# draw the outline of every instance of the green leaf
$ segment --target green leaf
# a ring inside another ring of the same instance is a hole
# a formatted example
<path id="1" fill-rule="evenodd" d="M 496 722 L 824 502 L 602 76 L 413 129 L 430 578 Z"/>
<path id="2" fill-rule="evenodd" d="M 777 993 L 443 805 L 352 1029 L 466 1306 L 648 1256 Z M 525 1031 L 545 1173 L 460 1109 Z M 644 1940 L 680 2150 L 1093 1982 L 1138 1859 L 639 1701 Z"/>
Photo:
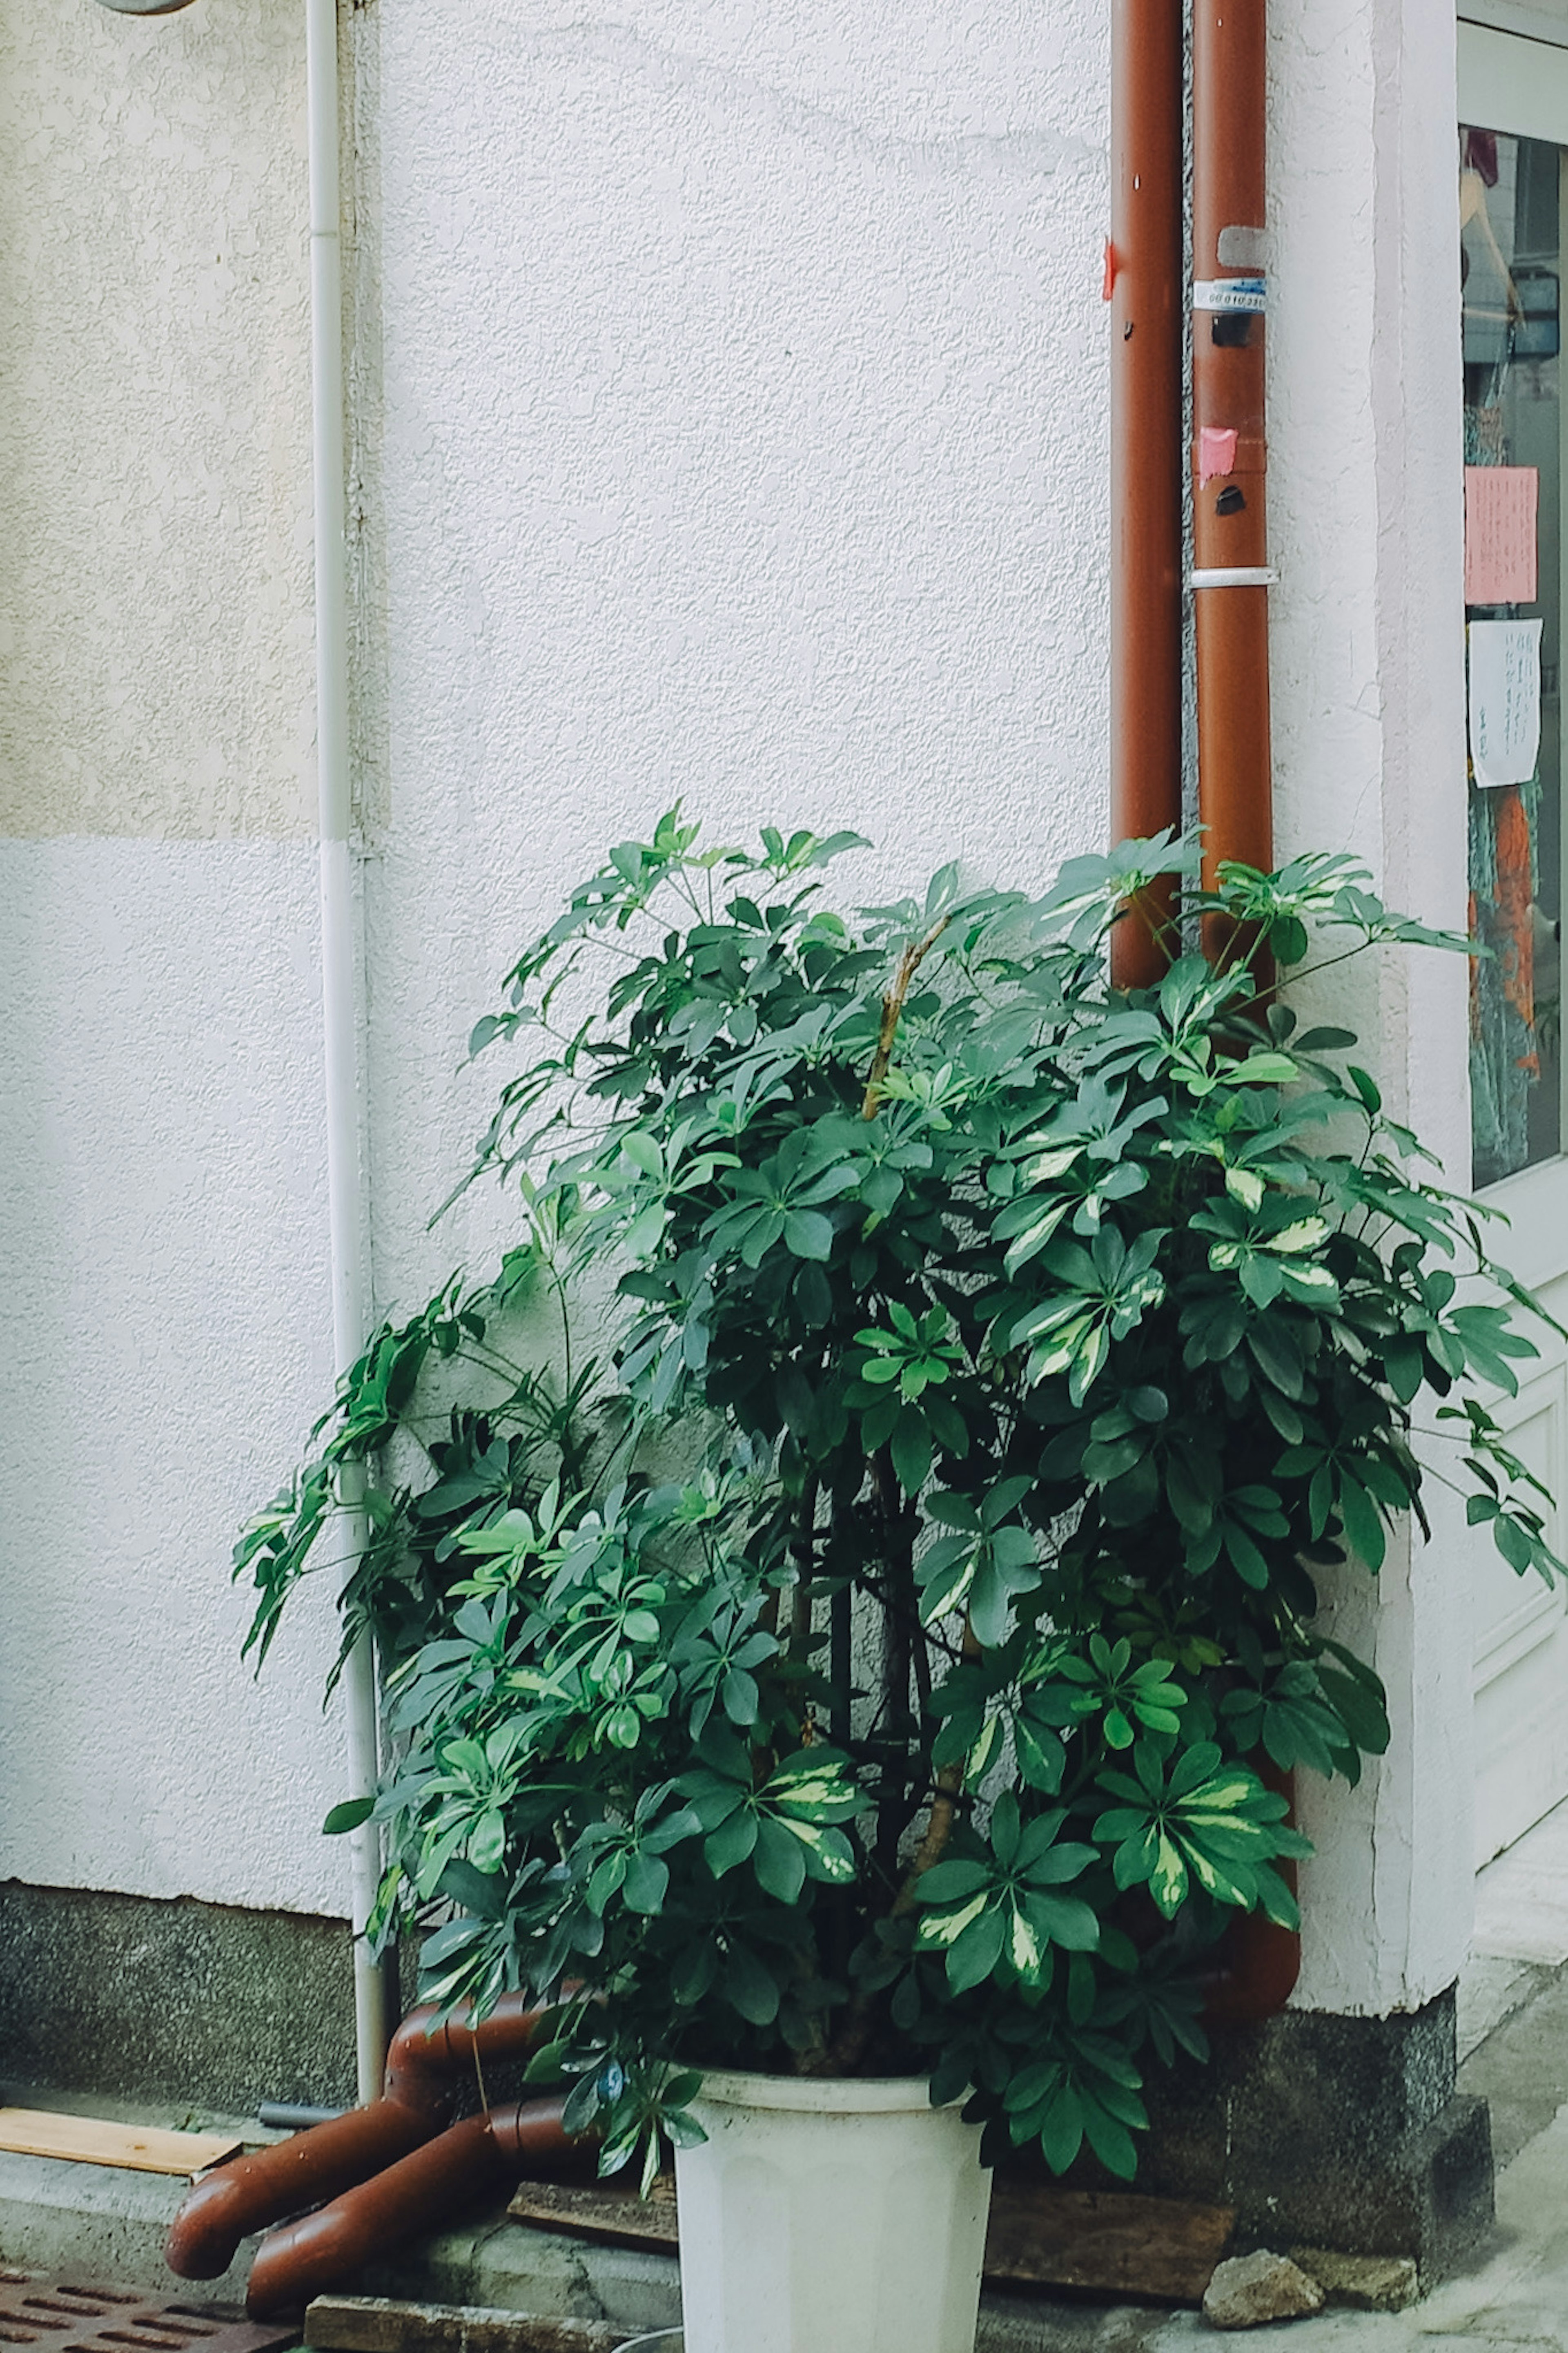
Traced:
<path id="1" fill-rule="evenodd" d="M 1008 1922 L 1008 1909 L 998 1902 L 984 1911 L 963 1929 L 949 1948 L 945 1968 L 949 1986 L 955 1995 L 971 1989 L 990 1976 L 1003 1954 Z"/>
<path id="2" fill-rule="evenodd" d="M 747 2022 L 758 2026 L 770 2025 L 777 2016 L 781 1996 L 777 1982 L 751 1947 L 738 1941 L 731 1944 L 721 1978 L 721 1988 L 725 1999 Z"/>
<path id="3" fill-rule="evenodd" d="M 750 1858 L 757 1843 L 759 1832 L 759 1817 L 752 1809 L 743 1807 L 733 1811 L 704 1841 L 704 1856 L 715 1877 L 721 1877 Z"/>
<path id="4" fill-rule="evenodd" d="M 1083 2140 L 1083 2107 L 1076 2092 L 1065 2084 L 1052 2102 L 1039 2128 L 1039 2141 L 1048 2165 L 1058 2175 L 1066 2172 L 1076 2159 Z"/>
<path id="5" fill-rule="evenodd" d="M 835 1231 L 830 1219 L 817 1209 L 792 1209 L 784 1219 L 783 1236 L 786 1246 L 795 1258 L 821 1262 L 830 1258 Z"/>
<path id="6" fill-rule="evenodd" d="M 807 1876 L 826 1883 L 840 1886 L 851 1884 L 858 1877 L 855 1853 L 845 1833 L 837 1829 L 786 1818 L 784 1825 L 804 1850 Z"/>
<path id="7" fill-rule="evenodd" d="M 906 1493 L 917 1493 L 930 1475 L 933 1448 L 925 1416 L 908 1405 L 900 1412 L 891 1433 L 890 1451 L 894 1470 Z"/>
<path id="8" fill-rule="evenodd" d="M 1232 1083 L 1254 1083 L 1278 1086 L 1290 1083 L 1300 1075 L 1299 1065 L 1287 1054 L 1259 1050 L 1253 1052 L 1229 1073 Z"/>
<path id="9" fill-rule="evenodd" d="M 763 1794 L 776 1808 L 809 1821 L 828 1822 L 846 1820 L 858 1810 L 861 1800 L 852 1775 L 850 1759 L 838 1750 L 814 1746 L 784 1759 L 771 1775 Z"/>
<path id="10" fill-rule="evenodd" d="M 917 1882 L 916 1891 L 918 1901 L 922 1905 L 943 1905 L 967 1899 L 990 1884 L 992 1873 L 987 1864 L 973 1860 L 944 1860 L 931 1866 Z"/>
<path id="11" fill-rule="evenodd" d="M 1359 1482 L 1347 1473 L 1342 1476 L 1338 1490 L 1338 1504 L 1345 1533 L 1352 1546 L 1369 1568 L 1375 1572 L 1382 1567 L 1386 1549 L 1386 1534 L 1375 1504 Z"/>
<path id="12" fill-rule="evenodd" d="M 646 1853 L 634 1853 L 629 1859 L 621 1892 L 623 1899 L 628 1909 L 646 1915 L 657 1915 L 664 1905 L 669 1883 L 669 1868 L 660 1858 Z"/>
<path id="13" fill-rule="evenodd" d="M 1130 2179 L 1134 2176 L 1137 2165 L 1137 2152 L 1130 2133 L 1120 2120 L 1107 2114 L 1103 2107 L 1091 2100 L 1085 2102 L 1083 2109 L 1084 2133 L 1095 2154 L 1111 2173 L 1121 2179 Z"/>
<path id="14" fill-rule="evenodd" d="M 1020 1772 L 1029 1786 L 1053 1795 L 1060 1788 L 1066 1766 L 1066 1750 L 1057 1732 L 1035 1724 L 1024 1714 L 1014 1720 L 1015 1747 Z"/>
<path id="15" fill-rule="evenodd" d="M 759 1885 L 783 1904 L 793 1905 L 798 1900 L 806 1873 L 805 1857 L 800 1840 L 779 1821 L 764 1817 L 759 1820 L 752 1864 Z"/>
<path id="16" fill-rule="evenodd" d="M 322 1835 L 338 1836 L 352 1832 L 369 1820 L 374 1809 L 375 1801 L 372 1796 L 340 1802 L 330 1810 L 322 1824 Z"/>

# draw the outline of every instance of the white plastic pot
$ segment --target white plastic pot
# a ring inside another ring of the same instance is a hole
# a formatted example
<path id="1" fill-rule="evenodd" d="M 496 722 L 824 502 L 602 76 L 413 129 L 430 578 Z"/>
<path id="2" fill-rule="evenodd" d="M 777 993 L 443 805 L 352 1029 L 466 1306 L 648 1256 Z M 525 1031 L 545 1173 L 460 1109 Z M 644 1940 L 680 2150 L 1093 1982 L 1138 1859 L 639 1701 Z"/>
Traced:
<path id="1" fill-rule="evenodd" d="M 707 2073 L 692 2112 L 709 2135 L 705 2145 L 676 2152 L 685 2353 L 973 2353 L 992 2181 L 979 2161 L 980 2128 L 964 2124 L 959 2107 L 931 2108 L 926 2080 L 783 2078 L 714 2071 Z"/>

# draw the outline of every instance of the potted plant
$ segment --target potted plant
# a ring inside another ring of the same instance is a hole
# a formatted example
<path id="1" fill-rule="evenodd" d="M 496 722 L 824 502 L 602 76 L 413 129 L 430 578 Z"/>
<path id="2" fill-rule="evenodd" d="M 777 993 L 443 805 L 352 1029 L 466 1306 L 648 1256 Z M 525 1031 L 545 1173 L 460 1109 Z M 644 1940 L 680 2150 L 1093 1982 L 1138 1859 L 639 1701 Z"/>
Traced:
<path id="1" fill-rule="evenodd" d="M 1550 1568 L 1536 1488 L 1470 1385 L 1512 1389 L 1524 1295 L 1484 1254 L 1477 1211 L 1434 1183 L 1341 1029 L 1305 1029 L 1263 976 L 1384 944 L 1466 947 L 1386 913 L 1352 860 L 1326 855 L 1193 889 L 1191 845 L 1154 842 L 1071 863 L 1041 902 L 937 876 L 921 901 L 844 916 L 825 901 L 821 871 L 853 838 L 764 833 L 759 852 L 709 849 L 673 811 L 647 845 L 622 845 L 519 963 L 473 1048 L 522 1049 L 478 1161 L 510 1189 L 520 1240 L 489 1280 L 452 1282 L 416 1318 L 383 1331 L 344 1384 L 323 1449 L 240 1544 L 262 1651 L 352 1462 L 368 1475 L 374 1540 L 344 1601 L 346 1640 L 368 1625 L 382 1646 L 395 1757 L 375 1806 L 389 1842 L 379 1933 L 422 1926 L 425 1991 L 445 2003 L 524 1985 L 555 2006 L 533 2074 L 574 2081 L 569 2122 L 601 2135 L 605 2170 L 677 2149 L 689 2348 L 707 2353 L 815 2341 L 963 2353 L 973 2341 L 987 2191 L 981 2160 L 1031 2145 L 1059 2172 L 1087 2146 L 1115 2174 L 1132 2174 L 1145 2070 L 1203 2045 L 1200 1976 L 1227 1917 L 1296 1918 L 1282 1864 L 1309 1851 L 1259 1767 L 1355 1775 L 1389 1736 L 1375 1674 L 1318 1628 L 1318 1573 L 1351 1556 L 1375 1573 L 1393 1522 L 1421 1505 L 1410 1409 L 1425 1391 L 1458 1440 L 1471 1505 L 1516 1569 Z M 1106 981 L 1105 941 L 1127 900 L 1173 870 L 1219 953 L 1180 953 L 1158 987 L 1121 997 Z"/>

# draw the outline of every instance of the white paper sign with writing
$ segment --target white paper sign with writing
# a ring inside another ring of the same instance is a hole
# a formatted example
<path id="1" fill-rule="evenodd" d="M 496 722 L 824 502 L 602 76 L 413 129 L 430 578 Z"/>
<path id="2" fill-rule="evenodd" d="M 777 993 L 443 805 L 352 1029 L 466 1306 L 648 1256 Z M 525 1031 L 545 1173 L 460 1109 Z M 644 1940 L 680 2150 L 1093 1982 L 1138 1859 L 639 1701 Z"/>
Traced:
<path id="1" fill-rule="evenodd" d="M 1541 619 L 1471 624 L 1468 630 L 1468 720 L 1470 753 L 1477 786 L 1493 787 L 1527 783 L 1534 777 L 1539 755 L 1541 730 Z"/>

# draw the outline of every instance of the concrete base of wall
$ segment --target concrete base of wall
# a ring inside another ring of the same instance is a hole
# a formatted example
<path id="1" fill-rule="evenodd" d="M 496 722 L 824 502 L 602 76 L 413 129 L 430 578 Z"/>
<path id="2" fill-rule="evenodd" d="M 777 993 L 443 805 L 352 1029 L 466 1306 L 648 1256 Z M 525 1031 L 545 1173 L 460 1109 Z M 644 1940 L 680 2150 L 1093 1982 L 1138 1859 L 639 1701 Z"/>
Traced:
<path id="1" fill-rule="evenodd" d="M 1239 2244 L 1315 2244 L 1350 2253 L 1412 2256 L 1426 2285 L 1462 2267 L 1485 2242 L 1494 2220 L 1493 2160 L 1487 2104 L 1456 2090 L 1455 1995 L 1452 1988 L 1419 2011 L 1378 2020 L 1289 2010 L 1255 2027 L 1215 2031 L 1211 2063 L 1188 2063 L 1150 2084 L 1152 2130 L 1139 2164 L 1139 2189 L 1236 2205 Z"/>
<path id="2" fill-rule="evenodd" d="M 175 2103 L 251 2116 L 261 2099 L 342 2105 L 355 2097 L 352 1960 L 346 1921 L 7 1882 L 0 1884 L 0 2065 L 12 2082 Z"/>

